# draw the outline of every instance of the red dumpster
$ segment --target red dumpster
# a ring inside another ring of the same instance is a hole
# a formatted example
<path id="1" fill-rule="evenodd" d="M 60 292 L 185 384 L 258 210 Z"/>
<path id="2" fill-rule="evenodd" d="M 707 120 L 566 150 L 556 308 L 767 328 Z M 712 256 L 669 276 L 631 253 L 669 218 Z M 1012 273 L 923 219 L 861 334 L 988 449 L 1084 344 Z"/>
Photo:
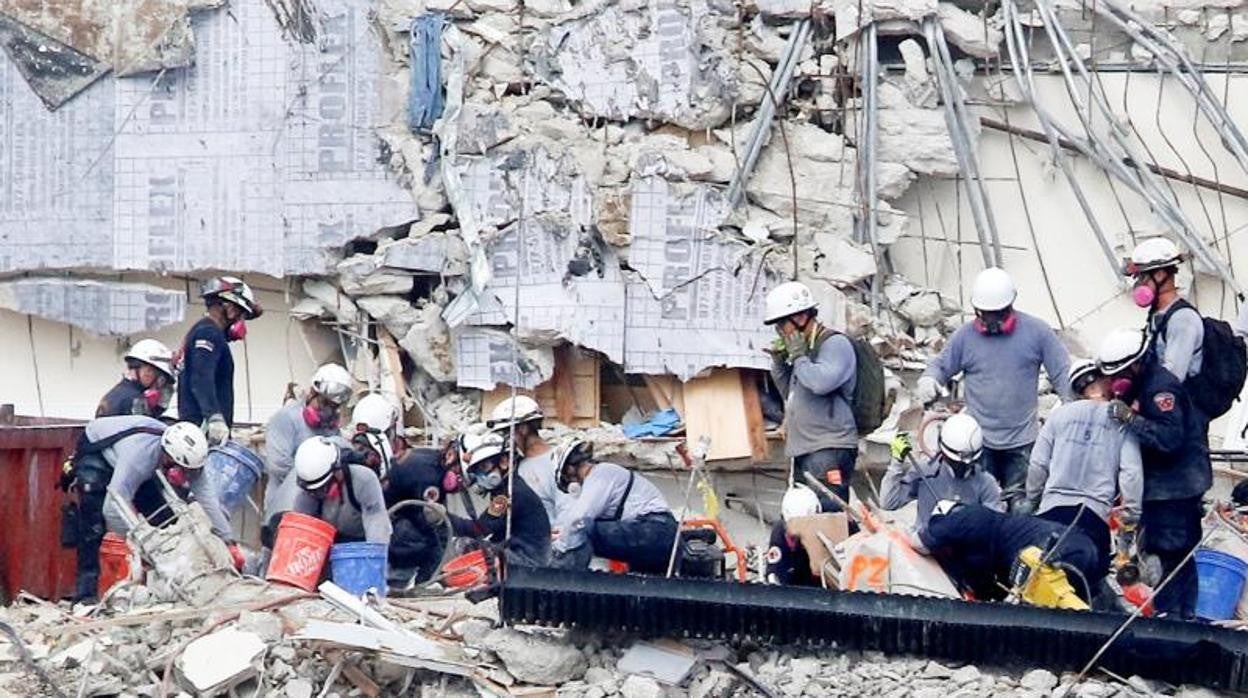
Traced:
<path id="1" fill-rule="evenodd" d="M 75 553 L 60 546 L 61 508 L 67 497 L 57 486 L 62 464 L 71 454 L 83 424 L 64 421 L 18 417 L 10 424 L 0 425 L 0 487 L 4 488 L 0 502 L 0 585 L 7 601 L 23 590 L 44 598 L 55 599 L 71 596 L 74 591 L 75 569 Z"/>

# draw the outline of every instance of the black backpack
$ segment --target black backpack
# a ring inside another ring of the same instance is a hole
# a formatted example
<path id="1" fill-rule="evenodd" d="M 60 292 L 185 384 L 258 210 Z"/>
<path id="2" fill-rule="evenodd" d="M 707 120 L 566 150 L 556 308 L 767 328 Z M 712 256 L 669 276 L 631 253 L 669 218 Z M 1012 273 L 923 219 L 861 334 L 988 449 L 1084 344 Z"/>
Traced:
<path id="1" fill-rule="evenodd" d="M 1248 349 L 1243 338 L 1236 335 L 1228 322 L 1202 315 L 1203 335 L 1201 369 L 1198 374 L 1188 377 L 1180 377 L 1194 405 L 1210 420 L 1226 414 L 1237 399 L 1248 376 Z M 1171 315 L 1181 308 L 1195 308 L 1185 300 L 1179 299 L 1165 312 L 1158 323 L 1156 333 L 1163 335 Z"/>
<path id="2" fill-rule="evenodd" d="M 882 424 L 891 407 L 887 402 L 883 365 L 874 349 L 867 341 L 828 329 L 814 349 L 833 334 L 842 334 L 850 343 L 855 353 L 856 373 L 855 391 L 848 398 L 858 433 L 864 436 L 873 432 Z"/>

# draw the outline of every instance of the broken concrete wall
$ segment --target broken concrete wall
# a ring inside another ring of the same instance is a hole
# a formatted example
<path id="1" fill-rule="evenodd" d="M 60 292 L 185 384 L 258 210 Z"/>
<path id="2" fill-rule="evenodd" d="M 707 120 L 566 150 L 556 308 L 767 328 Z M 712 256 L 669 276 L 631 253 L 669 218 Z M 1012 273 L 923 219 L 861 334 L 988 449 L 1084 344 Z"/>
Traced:
<path id="1" fill-rule="evenodd" d="M 186 296 L 182 291 L 168 290 L 150 285 L 80 280 L 27 278 L 13 281 L 0 281 L 0 307 L 54 321 L 68 324 L 96 335 L 123 336 L 154 331 L 182 321 L 186 308 Z"/>

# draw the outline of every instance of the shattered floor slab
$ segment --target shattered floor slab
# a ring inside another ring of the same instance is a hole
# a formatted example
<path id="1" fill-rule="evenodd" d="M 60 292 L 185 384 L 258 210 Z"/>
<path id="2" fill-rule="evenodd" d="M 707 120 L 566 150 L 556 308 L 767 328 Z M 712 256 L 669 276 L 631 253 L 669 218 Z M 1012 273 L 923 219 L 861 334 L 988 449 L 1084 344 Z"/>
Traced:
<path id="1" fill-rule="evenodd" d="M 125 336 L 152 331 L 180 322 L 185 318 L 186 294 L 145 284 L 88 281 L 59 278 L 29 278 L 0 282 L 0 307 L 71 325 L 97 335 Z"/>

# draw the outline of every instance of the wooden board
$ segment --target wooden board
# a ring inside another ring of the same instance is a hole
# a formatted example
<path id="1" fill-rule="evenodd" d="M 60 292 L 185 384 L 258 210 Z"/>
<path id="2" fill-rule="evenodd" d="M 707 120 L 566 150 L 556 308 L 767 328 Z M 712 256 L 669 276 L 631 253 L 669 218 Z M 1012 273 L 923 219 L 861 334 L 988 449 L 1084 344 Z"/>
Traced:
<path id="1" fill-rule="evenodd" d="M 690 448 L 694 448 L 703 435 L 711 438 L 707 461 L 752 457 L 754 450 L 751 441 L 749 421 L 747 417 L 745 392 L 739 370 L 716 368 L 706 377 L 694 379 L 685 384 L 683 392 L 685 411 L 682 415 L 686 425 L 686 438 Z"/>
<path id="2" fill-rule="evenodd" d="M 743 409 L 745 410 L 747 429 L 751 450 L 751 462 L 760 463 L 768 460 L 769 450 L 764 425 L 761 402 L 756 372 L 751 370 L 739 370 L 743 393 Z"/>
<path id="3" fill-rule="evenodd" d="M 574 428 L 589 428 L 598 426 L 600 419 L 601 392 L 599 382 L 600 360 L 597 354 L 565 344 L 554 349 L 555 365 L 553 377 L 533 390 L 516 389 L 516 394 L 526 395 L 536 399 L 547 418 Z M 512 387 L 501 385 L 482 395 L 482 415 L 488 415 L 495 406 L 512 395 Z"/>
<path id="4" fill-rule="evenodd" d="M 649 392 L 654 399 L 658 409 L 674 408 L 683 416 L 685 412 L 684 395 L 684 388 L 682 384 L 675 376 L 668 375 L 660 376 L 645 376 L 644 379 Z"/>

